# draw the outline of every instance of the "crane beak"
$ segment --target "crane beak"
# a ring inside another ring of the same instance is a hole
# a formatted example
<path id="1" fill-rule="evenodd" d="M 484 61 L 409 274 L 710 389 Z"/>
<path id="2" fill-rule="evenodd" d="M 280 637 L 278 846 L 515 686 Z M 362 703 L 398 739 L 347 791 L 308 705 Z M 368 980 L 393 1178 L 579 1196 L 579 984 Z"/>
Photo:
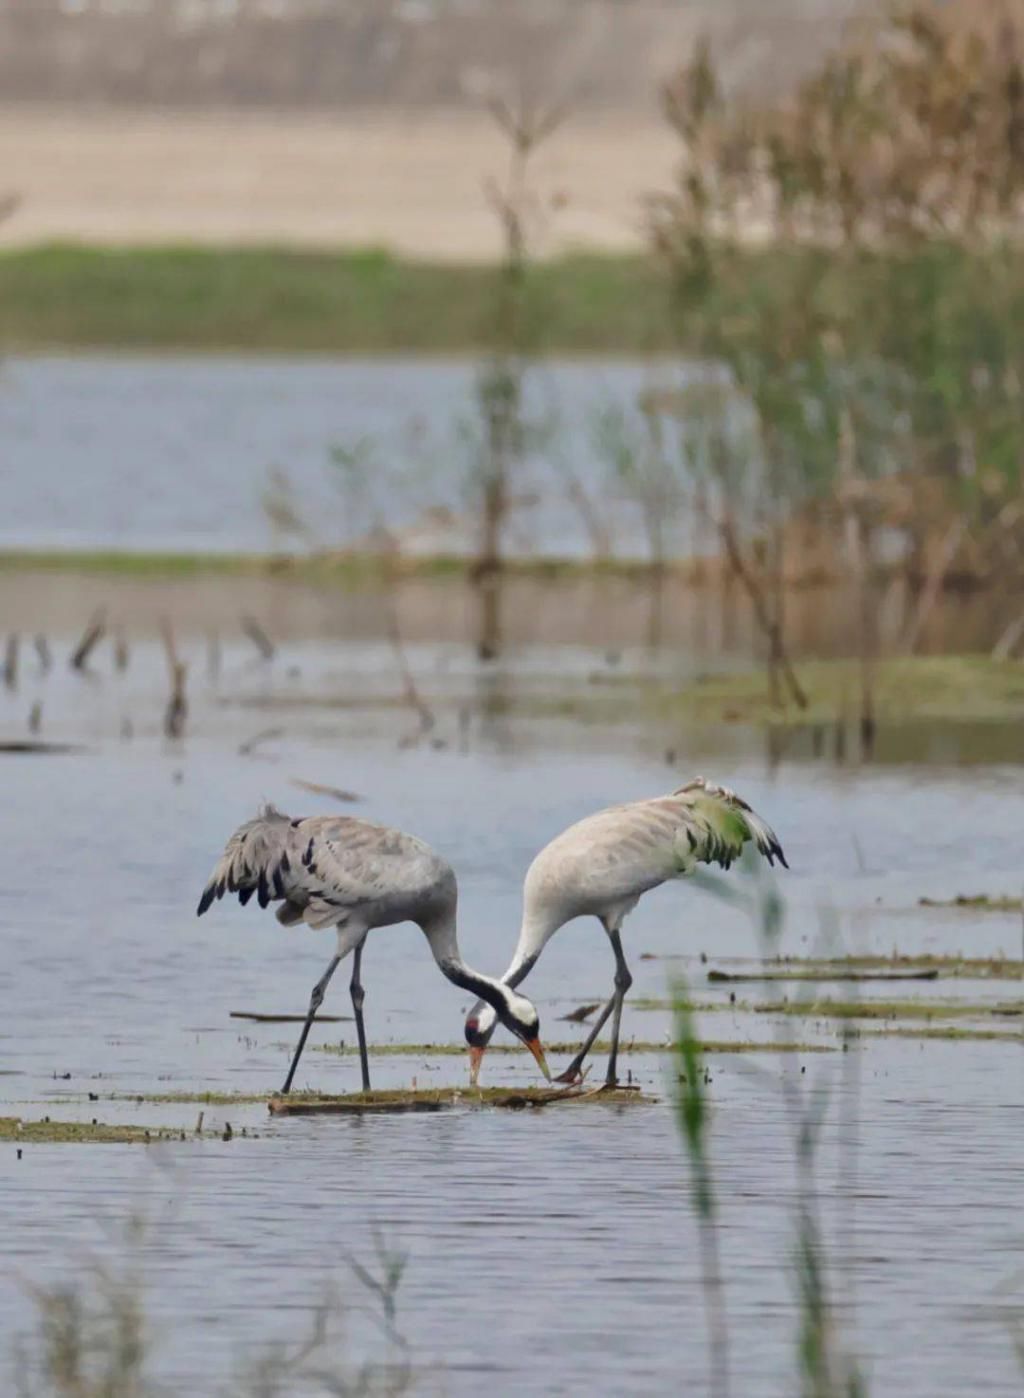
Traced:
<path id="1" fill-rule="evenodd" d="M 484 1055 L 486 1051 L 484 1047 L 476 1046 L 470 1046 L 468 1050 L 470 1066 L 470 1083 L 473 1088 L 477 1087 L 481 1067 Z"/>
<path id="2" fill-rule="evenodd" d="M 546 1080 L 551 1081 L 552 1076 L 548 1067 L 542 1046 L 538 1037 L 534 1037 L 523 1041 L 534 1057 Z"/>

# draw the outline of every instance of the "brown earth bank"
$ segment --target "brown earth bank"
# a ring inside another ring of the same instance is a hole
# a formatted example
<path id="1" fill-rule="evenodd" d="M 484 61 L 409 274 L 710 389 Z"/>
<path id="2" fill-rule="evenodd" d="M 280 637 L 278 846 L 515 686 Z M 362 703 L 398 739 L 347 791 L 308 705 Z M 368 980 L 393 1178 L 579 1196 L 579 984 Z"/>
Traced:
<path id="1" fill-rule="evenodd" d="M 304 247 L 377 246 L 420 258 L 491 262 L 502 254 L 502 228 L 485 193 L 485 181 L 505 174 L 508 144 L 489 115 L 478 110 L 435 109 L 425 112 L 354 109 L 339 113 L 116 110 L 0 106 L 0 197 L 17 200 L 13 213 L 0 224 L 0 240 L 9 247 L 61 240 L 112 245 L 184 243 L 223 245 L 280 243 Z M 654 113 L 619 118 L 597 113 L 569 118 L 534 158 L 533 182 L 548 211 L 540 222 L 538 252 L 551 253 L 582 246 L 612 250 L 638 248 L 645 242 L 644 199 L 670 182 L 679 145 Z"/>
<path id="2" fill-rule="evenodd" d="M 234 573 L 185 576 L 78 570 L 70 559 L 66 568 L 21 569 L 9 562 L 0 572 L 0 634 L 20 633 L 26 643 L 35 632 L 70 642 L 102 611 L 111 627 L 124 626 L 134 637 L 157 636 L 164 617 L 182 634 L 201 637 L 215 630 L 242 637 L 242 618 L 255 615 L 273 640 L 281 642 L 386 639 L 395 614 L 406 642 L 472 643 L 480 629 L 480 592 L 459 573 L 407 575 L 388 585 L 378 577 L 309 576 L 287 565 Z M 614 682 L 625 648 L 652 646 L 698 657 L 760 657 L 764 644 L 748 600 L 737 584 L 699 586 L 670 576 L 658 590 L 649 577 L 593 573 L 548 574 L 540 569 L 532 574 L 510 574 L 501 582 L 501 638 L 508 645 L 565 645 L 601 648 L 608 665 L 590 683 Z M 941 594 L 922 619 L 916 647 L 920 654 L 988 653 L 1024 604 L 1020 595 L 972 591 Z M 860 633 L 855 593 L 840 585 L 792 589 L 786 600 L 787 645 L 794 656 L 839 656 L 856 653 Z M 881 594 L 879 628 L 894 645 L 916 613 L 916 599 L 896 587 Z"/>

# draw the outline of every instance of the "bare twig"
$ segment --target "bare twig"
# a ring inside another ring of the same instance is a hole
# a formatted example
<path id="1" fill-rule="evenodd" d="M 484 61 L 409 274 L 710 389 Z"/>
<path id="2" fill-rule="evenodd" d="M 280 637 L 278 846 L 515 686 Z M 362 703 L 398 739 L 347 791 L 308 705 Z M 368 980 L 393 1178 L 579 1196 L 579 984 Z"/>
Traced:
<path id="1" fill-rule="evenodd" d="M 420 694 L 408 661 L 399 625 L 395 600 L 392 595 L 389 599 L 387 623 L 389 638 L 393 647 L 400 672 L 405 700 L 419 717 L 421 735 L 434 729 L 436 722 L 434 713 Z"/>
<path id="2" fill-rule="evenodd" d="M 276 648 L 264 629 L 254 617 L 246 615 L 242 617 L 241 622 L 244 633 L 249 637 L 260 652 L 264 660 L 271 660 L 274 656 Z"/>
<path id="3" fill-rule="evenodd" d="M 169 620 L 165 618 L 161 622 L 160 628 L 170 675 L 171 691 L 164 717 L 164 732 L 169 739 L 176 740 L 182 737 L 187 716 L 187 702 L 185 690 L 187 674 L 187 667 L 179 656 L 172 626 Z"/>
<path id="4" fill-rule="evenodd" d="M 80 671 L 84 668 L 93 650 L 104 635 L 106 630 L 106 610 L 102 607 L 94 614 L 70 660 L 71 668 Z"/>
<path id="5" fill-rule="evenodd" d="M 216 631 L 209 633 L 207 640 L 207 674 L 209 679 L 215 683 L 219 678 L 221 666 L 221 649 L 219 635 Z"/>
<path id="6" fill-rule="evenodd" d="M 17 633 L 11 633 L 7 638 L 3 671 L 4 682 L 6 687 L 13 690 L 17 685 L 17 679 L 19 648 L 19 637 Z"/>
<path id="7" fill-rule="evenodd" d="M 237 750 L 240 756 L 250 755 L 257 747 L 263 743 L 282 736 L 286 730 L 282 727 L 278 726 L 262 730 L 240 744 Z"/>
<path id="8" fill-rule="evenodd" d="M 187 668 L 183 662 L 175 662 L 172 675 L 172 689 L 164 719 L 164 730 L 167 737 L 173 740 L 179 739 L 183 736 L 188 709 L 185 691 Z"/>
<path id="9" fill-rule="evenodd" d="M 329 785 L 309 781 L 293 777 L 289 780 L 291 785 L 314 794 L 326 796 L 343 803 L 355 803 L 363 799 L 358 794 L 348 790 Z"/>

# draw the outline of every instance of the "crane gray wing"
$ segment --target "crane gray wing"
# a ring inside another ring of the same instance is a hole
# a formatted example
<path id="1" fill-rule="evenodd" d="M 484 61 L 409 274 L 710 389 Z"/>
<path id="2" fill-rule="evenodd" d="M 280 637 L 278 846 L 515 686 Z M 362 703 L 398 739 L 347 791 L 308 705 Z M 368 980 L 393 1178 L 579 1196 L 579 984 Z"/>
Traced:
<path id="1" fill-rule="evenodd" d="M 200 916 L 225 893 L 236 893 L 243 906 L 255 895 L 262 908 L 275 901 L 282 902 L 276 916 L 285 926 L 304 921 L 314 928 L 336 925 L 387 900 L 397 909 L 405 898 L 411 900 L 445 876 L 448 867 L 422 841 L 391 828 L 349 817 L 319 817 L 292 819 L 268 806 L 256 819 L 244 824 L 230 838 L 202 893 L 197 909 Z"/>

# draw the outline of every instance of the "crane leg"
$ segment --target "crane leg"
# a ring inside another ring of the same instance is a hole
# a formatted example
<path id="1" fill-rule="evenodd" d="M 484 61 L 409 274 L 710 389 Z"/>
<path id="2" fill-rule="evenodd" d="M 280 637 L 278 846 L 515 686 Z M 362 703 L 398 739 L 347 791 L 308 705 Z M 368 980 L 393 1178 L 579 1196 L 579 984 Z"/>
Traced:
<path id="1" fill-rule="evenodd" d="M 614 994 L 606 1004 L 592 1027 L 586 1040 L 565 1071 L 557 1076 L 555 1081 L 572 1084 L 579 1078 L 583 1062 L 591 1050 L 593 1045 L 612 1012 L 615 1004 Z"/>
<path id="2" fill-rule="evenodd" d="M 609 929 L 609 934 L 616 960 L 614 1005 L 611 1045 L 606 1076 L 606 1087 L 613 1087 L 617 1085 L 616 1069 L 623 1002 L 633 980 L 624 957 L 618 928 Z"/>
<path id="3" fill-rule="evenodd" d="M 365 996 L 361 980 L 361 959 L 364 942 L 360 942 L 354 952 L 353 967 L 350 990 L 356 1026 L 359 1047 L 362 1081 L 362 1091 L 367 1092 L 370 1088 L 367 1047 L 362 1009 Z"/>
<path id="4" fill-rule="evenodd" d="M 592 1048 L 605 1024 L 614 1011 L 612 1046 L 606 1084 L 613 1087 L 617 1081 L 615 1074 L 622 1003 L 632 982 L 632 977 L 626 964 L 617 927 L 611 928 L 604 925 L 611 941 L 616 960 L 615 990 L 595 1022 L 585 1042 L 566 1070 L 557 1077 L 556 1081 L 572 1084 L 580 1077 L 582 1064 Z"/>
<path id="5" fill-rule="evenodd" d="M 313 1021 L 322 1002 L 329 982 L 342 958 L 336 954 L 331 961 L 325 973 L 313 988 L 308 1013 L 284 1084 L 281 1090 L 283 1096 L 290 1091 L 291 1085 Z"/>

